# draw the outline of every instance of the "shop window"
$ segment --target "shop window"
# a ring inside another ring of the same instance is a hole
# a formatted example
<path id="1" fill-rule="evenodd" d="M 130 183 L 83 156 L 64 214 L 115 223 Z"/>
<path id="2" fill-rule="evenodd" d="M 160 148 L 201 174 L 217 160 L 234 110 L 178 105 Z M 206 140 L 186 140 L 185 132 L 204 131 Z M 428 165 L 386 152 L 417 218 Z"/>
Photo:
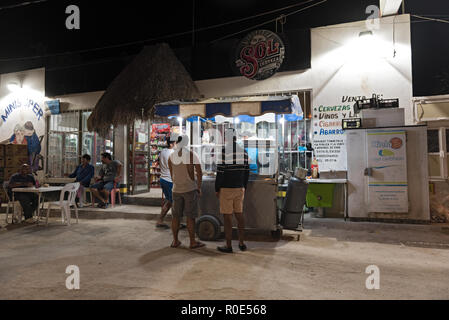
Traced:
<path id="1" fill-rule="evenodd" d="M 50 177 L 57 177 L 59 178 L 66 177 L 74 171 L 79 162 L 78 154 L 79 138 L 79 112 L 72 112 L 68 113 L 51 116 L 49 122 L 48 143 L 47 172 Z"/>
<path id="2" fill-rule="evenodd" d="M 89 154 L 92 158 L 91 162 L 96 168 L 97 174 L 101 166 L 101 153 L 106 152 L 110 152 L 113 156 L 113 128 L 110 130 L 105 138 L 101 137 L 96 133 L 88 131 L 87 125 L 87 121 L 92 111 L 74 111 L 51 116 L 48 121 L 48 138 L 47 161 L 47 174 L 49 178 L 62 178 L 66 177 L 72 173 L 80 162 L 82 154 Z"/>
<path id="3" fill-rule="evenodd" d="M 437 129 L 429 129 L 427 133 L 428 147 L 429 176 L 433 179 L 448 179 L 449 157 L 448 147 L 449 145 L 449 129 L 445 128 L 439 128 Z"/>
<path id="4" fill-rule="evenodd" d="M 280 146 L 279 153 L 279 163 L 281 171 L 294 171 L 297 167 L 309 168 L 312 159 L 309 153 L 305 151 L 307 143 L 312 141 L 312 90 L 301 90 L 299 91 L 292 91 L 264 94 L 261 96 L 272 96 L 297 95 L 300 101 L 304 116 L 302 120 L 293 120 L 287 117 L 282 121 L 283 125 L 278 127 L 278 145 Z M 277 121 L 281 120 L 282 116 L 278 116 Z M 272 129 L 275 134 L 275 126 Z"/>
<path id="5" fill-rule="evenodd" d="M 428 148 L 428 153 L 439 153 L 440 149 L 439 136 L 439 130 L 428 130 L 428 138 L 427 136 L 428 144 L 427 142 Z"/>

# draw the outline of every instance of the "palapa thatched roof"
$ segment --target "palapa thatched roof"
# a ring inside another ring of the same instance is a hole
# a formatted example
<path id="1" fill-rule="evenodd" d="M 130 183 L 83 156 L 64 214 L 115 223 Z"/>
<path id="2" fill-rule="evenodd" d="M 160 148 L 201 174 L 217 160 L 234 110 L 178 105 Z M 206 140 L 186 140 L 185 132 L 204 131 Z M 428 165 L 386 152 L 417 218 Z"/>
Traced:
<path id="1" fill-rule="evenodd" d="M 127 67 L 114 79 L 98 102 L 88 121 L 88 129 L 103 134 L 107 132 L 111 124 L 115 126 L 129 124 L 138 119 L 147 120 L 151 118 L 154 106 L 160 103 L 175 100 L 194 100 L 200 98 L 200 93 L 190 76 L 169 46 L 165 43 L 145 47 Z"/>

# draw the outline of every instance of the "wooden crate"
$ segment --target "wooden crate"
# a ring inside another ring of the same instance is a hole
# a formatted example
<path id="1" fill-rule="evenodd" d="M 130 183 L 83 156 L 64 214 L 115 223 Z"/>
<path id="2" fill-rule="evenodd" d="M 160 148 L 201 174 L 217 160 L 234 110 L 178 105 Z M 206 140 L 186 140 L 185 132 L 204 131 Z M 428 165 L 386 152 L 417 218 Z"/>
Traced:
<path id="1" fill-rule="evenodd" d="M 18 169 L 19 168 L 24 164 L 29 164 L 29 160 L 27 156 L 6 156 L 5 159 L 5 167 L 8 168 L 14 168 Z"/>
<path id="2" fill-rule="evenodd" d="M 28 149 L 27 145 L 19 145 L 9 144 L 5 146 L 5 155 L 6 157 L 19 156 L 27 156 L 28 154 Z"/>
<path id="3" fill-rule="evenodd" d="M 7 196 L 2 187 L 0 190 L 0 202 L 2 203 L 6 203 L 8 199 L 7 200 Z"/>
<path id="4" fill-rule="evenodd" d="M 2 144 L 0 144 L 0 158 L 4 158 L 5 153 L 5 149 L 6 145 Z"/>
<path id="5" fill-rule="evenodd" d="M 1 155 L 0 156 L 0 168 L 4 168 L 6 166 L 5 163 L 5 157 Z"/>

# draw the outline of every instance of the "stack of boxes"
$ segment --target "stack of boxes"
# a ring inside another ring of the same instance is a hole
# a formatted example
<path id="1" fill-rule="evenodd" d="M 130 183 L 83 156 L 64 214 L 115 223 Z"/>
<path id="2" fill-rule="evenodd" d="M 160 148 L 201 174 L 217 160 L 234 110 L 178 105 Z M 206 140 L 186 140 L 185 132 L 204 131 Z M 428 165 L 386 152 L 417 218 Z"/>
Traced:
<path id="1" fill-rule="evenodd" d="M 3 189 L 3 184 L 5 181 L 9 181 L 10 177 L 19 171 L 20 167 L 25 163 L 29 163 L 28 154 L 28 150 L 27 145 L 17 145 L 13 144 L 3 145 L 0 144 L 0 182 L 1 186 L 0 191 L 0 198 L 2 202 L 6 202 L 6 195 Z"/>

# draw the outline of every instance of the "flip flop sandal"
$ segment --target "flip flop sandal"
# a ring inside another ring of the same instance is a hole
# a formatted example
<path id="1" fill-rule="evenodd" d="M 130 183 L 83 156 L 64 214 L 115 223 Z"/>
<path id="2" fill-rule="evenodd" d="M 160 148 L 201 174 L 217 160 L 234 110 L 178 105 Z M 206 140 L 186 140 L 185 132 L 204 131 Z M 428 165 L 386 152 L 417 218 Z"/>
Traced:
<path id="1" fill-rule="evenodd" d="M 156 224 L 156 228 L 165 229 L 169 229 L 170 227 L 166 224 Z"/>
<path id="2" fill-rule="evenodd" d="M 182 244 L 179 240 L 178 242 L 175 246 L 175 244 L 173 241 L 170 247 L 173 248 L 177 248 Z"/>
<path id="3" fill-rule="evenodd" d="M 194 246 L 190 246 L 190 249 L 195 249 L 207 246 L 203 243 L 199 242 L 197 242 Z"/>

